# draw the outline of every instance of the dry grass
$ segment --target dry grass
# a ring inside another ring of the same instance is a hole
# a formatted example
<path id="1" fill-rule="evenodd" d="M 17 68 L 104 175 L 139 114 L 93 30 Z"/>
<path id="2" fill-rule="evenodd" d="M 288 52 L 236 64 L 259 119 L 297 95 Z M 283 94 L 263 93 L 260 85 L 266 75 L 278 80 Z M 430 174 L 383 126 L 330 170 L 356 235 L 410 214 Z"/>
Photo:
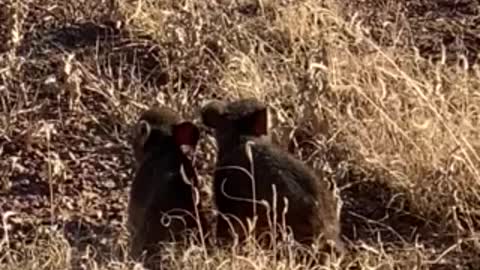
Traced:
<path id="1" fill-rule="evenodd" d="M 74 2 L 50 0 L 6 1 L 0 9 L 0 208 L 3 217 L 0 262 L 2 269 L 129 269 L 136 266 L 126 258 L 125 212 L 128 187 L 132 172 L 132 155 L 127 143 L 128 127 L 142 108 L 165 103 L 193 120 L 201 103 L 212 96 L 230 99 L 254 96 L 268 103 L 272 109 L 275 140 L 312 166 L 320 167 L 336 180 L 343 202 L 341 214 L 344 237 L 351 250 L 347 257 L 332 260 L 328 269 L 475 269 L 480 263 L 480 70 L 478 64 L 479 11 L 474 1 L 460 1 L 454 6 L 443 1 L 295 1 L 252 0 L 182 1 L 124 1 L 113 6 L 99 1 Z M 210 248 L 206 257 L 198 241 L 192 241 L 188 248 L 168 247 L 164 257 L 166 267 L 191 269 L 301 269 L 302 264 L 287 259 L 298 251 L 292 247 L 278 258 L 273 252 L 249 246 L 226 250 Z M 204 136 L 195 162 L 201 177 L 207 184 L 214 160 L 211 137 Z"/>

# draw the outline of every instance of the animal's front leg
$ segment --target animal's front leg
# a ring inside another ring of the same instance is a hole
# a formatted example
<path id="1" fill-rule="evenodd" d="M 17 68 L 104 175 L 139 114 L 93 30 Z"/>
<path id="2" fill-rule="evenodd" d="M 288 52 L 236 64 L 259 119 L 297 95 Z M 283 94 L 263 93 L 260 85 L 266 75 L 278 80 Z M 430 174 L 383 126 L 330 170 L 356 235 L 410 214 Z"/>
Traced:
<path id="1" fill-rule="evenodd" d="M 134 259 L 138 259 L 142 255 L 146 242 L 146 228 L 145 219 L 146 211 L 143 209 L 133 206 L 135 205 L 130 205 L 128 218 L 127 225 L 130 236 L 130 254 Z"/>

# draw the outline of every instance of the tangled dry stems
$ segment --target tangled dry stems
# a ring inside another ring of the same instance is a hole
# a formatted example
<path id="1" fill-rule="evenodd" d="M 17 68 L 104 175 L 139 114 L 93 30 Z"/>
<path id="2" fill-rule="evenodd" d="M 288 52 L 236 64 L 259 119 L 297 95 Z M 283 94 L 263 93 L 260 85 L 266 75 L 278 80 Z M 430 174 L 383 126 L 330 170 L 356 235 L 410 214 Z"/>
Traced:
<path id="1" fill-rule="evenodd" d="M 132 161 L 127 142 L 128 127 L 140 110 L 156 104 L 166 104 L 194 119 L 203 100 L 213 97 L 234 98 L 254 96 L 268 103 L 272 109 L 275 140 L 310 165 L 324 170 L 337 183 L 343 202 L 342 229 L 353 250 L 349 256 L 331 262 L 330 269 L 354 267 L 361 270 L 376 267 L 411 269 L 469 268 L 479 264 L 480 244 L 480 177 L 479 172 L 480 72 L 475 55 L 478 51 L 468 39 L 476 30 L 473 15 L 464 14 L 465 24 L 457 19 L 452 27 L 442 26 L 441 30 L 460 31 L 458 43 L 466 45 L 457 50 L 451 43 L 428 50 L 423 40 L 448 42 L 445 33 L 428 24 L 428 32 L 420 32 L 422 20 L 412 19 L 410 6 L 434 5 L 428 1 L 408 1 L 376 7 L 376 1 L 366 1 L 370 14 L 380 14 L 384 21 L 369 18 L 360 1 L 275 1 L 125 1 L 111 5 L 95 1 L 69 3 L 53 0 L 7 1 L 0 10 L 0 155 L 0 208 L 5 218 L 0 256 L 3 269 L 127 269 L 133 265 L 126 259 L 123 220 Z M 164 257 L 165 264 L 177 268 L 206 269 L 228 267 L 255 269 L 293 269 L 298 266 L 285 259 L 296 252 L 293 247 L 279 260 L 269 252 L 251 246 L 230 250 L 209 250 L 207 257 L 197 240 L 186 249 L 170 247 Z M 195 159 L 208 197 L 214 154 L 211 138 L 205 137 Z M 75 69 L 65 72 L 66 58 Z M 445 12 L 432 10 L 436 17 L 443 17 Z M 471 4 L 463 1 L 457 13 Z"/>

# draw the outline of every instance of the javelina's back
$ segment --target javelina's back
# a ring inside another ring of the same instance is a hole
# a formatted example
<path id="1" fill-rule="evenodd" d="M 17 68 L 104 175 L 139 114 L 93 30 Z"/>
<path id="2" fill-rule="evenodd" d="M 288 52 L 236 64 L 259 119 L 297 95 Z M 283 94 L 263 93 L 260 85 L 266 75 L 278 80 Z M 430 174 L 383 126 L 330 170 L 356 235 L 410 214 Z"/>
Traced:
<path id="1" fill-rule="evenodd" d="M 144 250 L 149 256 L 158 251 L 157 246 L 159 242 L 173 240 L 183 234 L 185 230 L 198 228 L 195 212 L 195 203 L 192 197 L 192 188 L 191 183 L 196 184 L 196 173 L 190 161 L 180 148 L 181 145 L 195 146 L 198 140 L 199 134 L 198 129 L 192 123 L 182 121 L 176 113 L 166 107 L 153 110 L 149 110 L 143 113 L 135 127 L 132 146 L 137 164 L 137 170 L 131 186 L 128 210 L 128 227 L 131 234 L 131 254 L 134 258 L 138 258 Z M 200 224 L 203 225 L 203 218 L 200 216 Z"/>
<path id="2" fill-rule="evenodd" d="M 205 124 L 215 129 L 215 135 L 219 150 L 214 178 L 214 191 L 217 208 L 221 213 L 236 216 L 245 223 L 246 217 L 251 218 L 256 210 L 258 217 L 257 229 L 259 233 L 270 228 L 269 224 L 272 219 L 267 216 L 267 208 L 258 203 L 255 210 L 252 201 L 267 201 L 271 210 L 274 204 L 274 194 L 272 184 L 276 189 L 276 209 L 277 223 L 282 224 L 284 208 L 288 207 L 285 217 L 287 226 L 290 226 L 296 239 L 304 243 L 310 243 L 317 237 L 321 235 L 341 245 L 339 238 L 339 224 L 337 216 L 335 195 L 329 182 L 324 180 L 300 161 L 271 143 L 268 136 L 267 111 L 264 105 L 253 99 L 249 99 L 228 103 L 213 101 L 202 108 L 202 117 Z M 225 220 L 219 219 L 217 230 L 219 236 L 228 237 L 229 225 Z M 235 231 L 242 236 L 241 226 L 236 226 Z M 252 186 L 252 176 L 256 184 Z"/>

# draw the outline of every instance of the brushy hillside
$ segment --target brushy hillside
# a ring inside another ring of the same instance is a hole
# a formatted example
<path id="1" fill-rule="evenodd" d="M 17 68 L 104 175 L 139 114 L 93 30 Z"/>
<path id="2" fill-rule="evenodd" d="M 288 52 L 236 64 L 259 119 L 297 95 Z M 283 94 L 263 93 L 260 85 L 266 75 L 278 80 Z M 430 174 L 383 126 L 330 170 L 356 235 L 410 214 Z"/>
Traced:
<path id="1" fill-rule="evenodd" d="M 343 203 L 341 212 L 343 236 L 350 249 L 348 256 L 332 259 L 327 269 L 476 269 L 480 266 L 480 41 L 480 9 L 477 1 L 415 0 L 331 0 L 238 0 L 165 0 L 121 1 L 3 0 L 0 4 L 0 211 L 1 215 L 0 269 L 133 269 L 126 255 L 125 212 L 129 185 L 132 175 L 132 153 L 128 145 L 129 127 L 142 109 L 160 104 L 167 104 L 195 122 L 200 103 L 211 97 L 230 99 L 254 96 L 268 103 L 271 109 L 274 139 L 286 149 L 336 180 Z M 170 247 L 164 256 L 165 265 L 177 269 L 302 269 L 302 264 L 288 259 L 296 250 L 292 248 L 280 256 L 251 246 L 223 250 L 214 248 L 202 249 L 201 241 L 192 241 L 188 248 Z M 214 159 L 213 139 L 205 133 L 195 163 L 205 185 L 207 196 Z"/>

